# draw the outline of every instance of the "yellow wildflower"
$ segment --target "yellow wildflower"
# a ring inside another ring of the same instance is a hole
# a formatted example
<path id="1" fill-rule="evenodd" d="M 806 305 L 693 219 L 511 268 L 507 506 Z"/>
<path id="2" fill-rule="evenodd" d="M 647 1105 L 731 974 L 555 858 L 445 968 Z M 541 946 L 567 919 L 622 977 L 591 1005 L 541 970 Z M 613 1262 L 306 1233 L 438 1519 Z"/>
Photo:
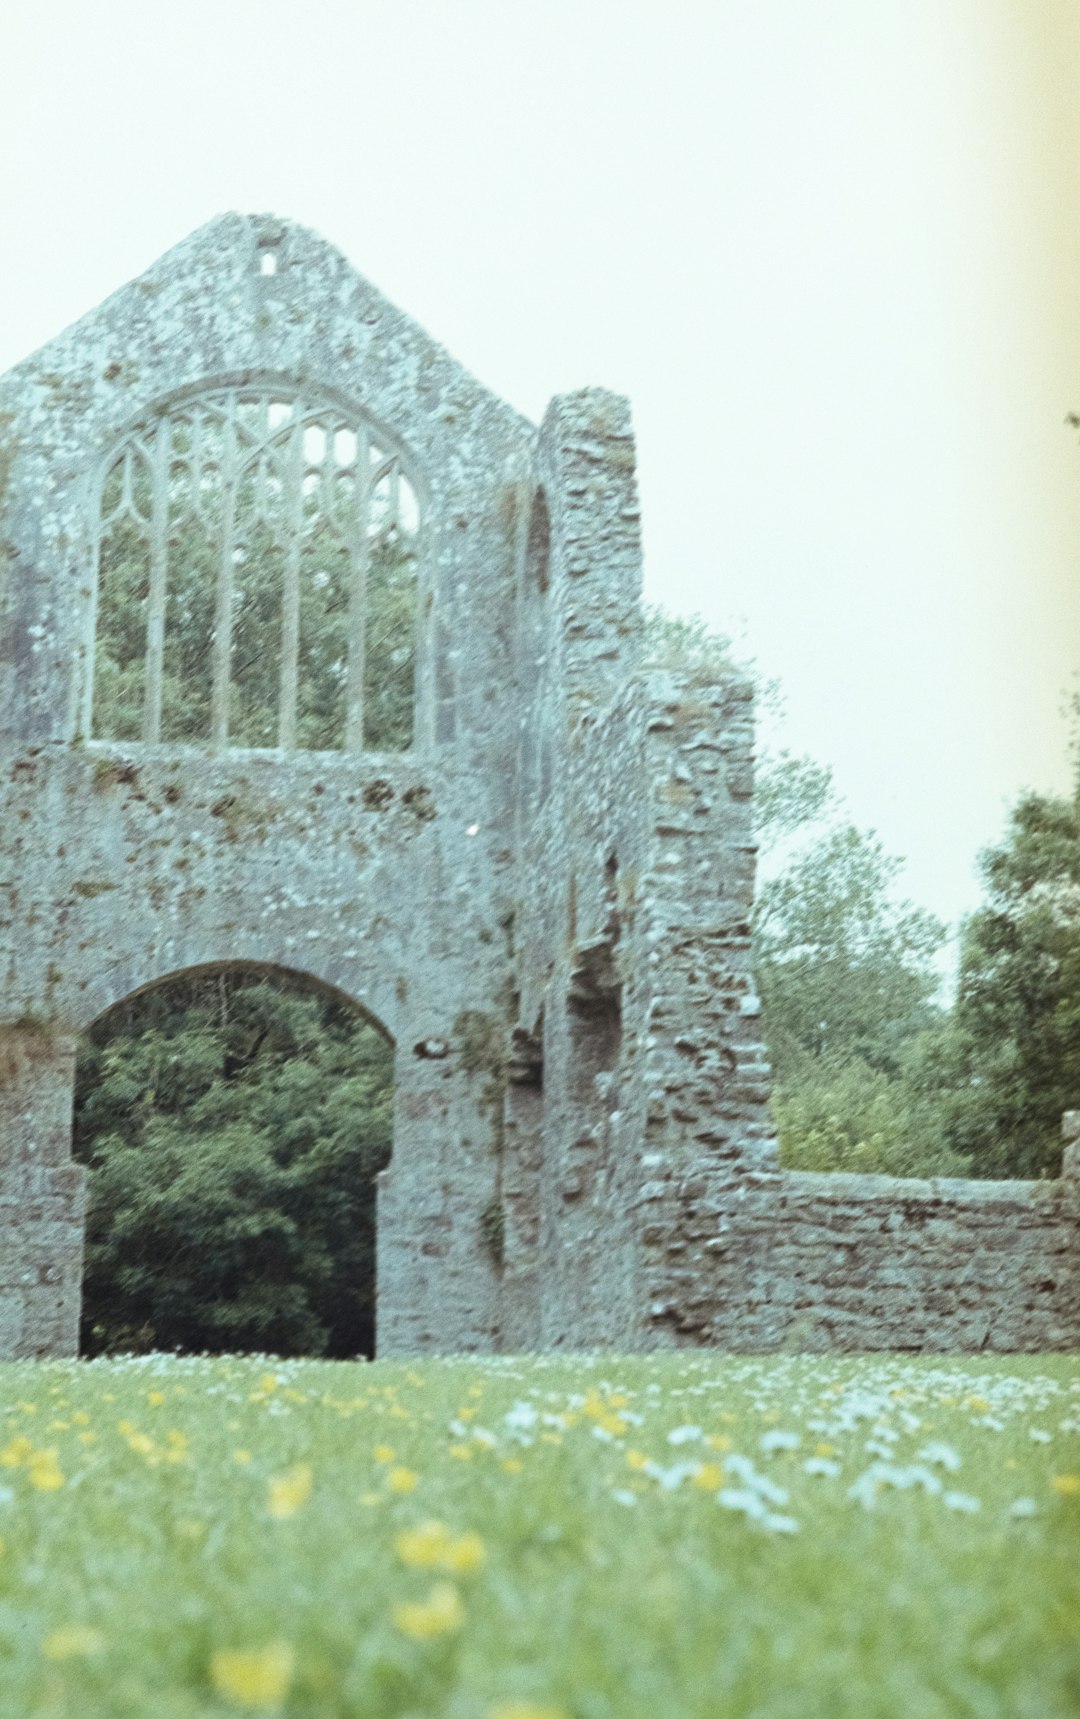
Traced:
<path id="1" fill-rule="evenodd" d="M 481 1537 L 474 1531 L 469 1531 L 457 1538 L 450 1540 L 443 1552 L 440 1560 L 442 1567 L 454 1573 L 466 1575 L 476 1573 L 486 1561 L 486 1551 Z"/>
<path id="2" fill-rule="evenodd" d="M 458 1443 L 450 1445 L 447 1452 L 449 1456 L 458 1460 L 465 1461 L 471 1460 L 473 1456 L 473 1450 L 469 1445 Z"/>
<path id="3" fill-rule="evenodd" d="M 374 1447 L 373 1452 L 373 1458 L 377 1463 L 384 1464 L 392 1463 L 396 1455 L 395 1449 L 387 1444 L 379 1444 Z"/>
<path id="4" fill-rule="evenodd" d="M 732 1440 L 727 1435 L 710 1435 L 706 1441 L 709 1448 L 720 1453 L 731 1450 L 732 1446 Z"/>
<path id="5" fill-rule="evenodd" d="M 63 1486 L 65 1477 L 59 1466 L 55 1449 L 51 1448 L 43 1450 L 36 1451 L 28 1461 L 29 1478 L 32 1485 L 39 1490 L 48 1491 L 57 1490 Z"/>
<path id="6" fill-rule="evenodd" d="M 83 1426 L 88 1426 L 90 1422 L 90 1416 L 85 1410 L 75 1410 L 72 1415 L 72 1420 L 76 1425 Z"/>
<path id="7" fill-rule="evenodd" d="M 426 1602 L 398 1602 L 393 1609 L 393 1621 L 397 1628 L 414 1640 L 423 1640 L 458 1631 L 465 1621 L 465 1612 L 459 1591 L 451 1582 L 438 1582 L 432 1586 Z"/>
<path id="8" fill-rule="evenodd" d="M 259 1383 L 259 1389 L 267 1395 L 271 1395 L 277 1390 L 279 1380 L 274 1372 L 265 1372 L 260 1376 Z"/>
<path id="9" fill-rule="evenodd" d="M 439 1568 L 457 1574 L 473 1574 L 481 1568 L 486 1560 L 486 1551 L 479 1535 L 471 1531 L 457 1537 L 452 1536 L 444 1524 L 436 1520 L 429 1520 L 399 1533 L 394 1541 L 396 1553 L 407 1566 L 419 1568 Z"/>
<path id="10" fill-rule="evenodd" d="M 85 1624 L 77 1623 L 59 1627 L 51 1632 L 42 1642 L 42 1652 L 45 1658 L 54 1661 L 63 1661 L 74 1658 L 93 1656 L 101 1652 L 105 1646 L 105 1639 L 100 1632 Z"/>
<path id="11" fill-rule="evenodd" d="M 32 1454 L 33 1448 L 32 1441 L 24 1435 L 17 1435 L 0 1453 L 0 1464 L 9 1467 L 19 1466 Z"/>
<path id="12" fill-rule="evenodd" d="M 148 1392 L 147 1397 L 148 1404 L 153 1407 L 162 1406 L 166 1400 L 166 1395 L 164 1391 L 156 1389 Z"/>
<path id="13" fill-rule="evenodd" d="M 185 1461 L 188 1454 L 188 1436 L 178 1429 L 169 1429 L 166 1435 L 166 1448 L 164 1452 L 164 1459 L 169 1462 L 178 1462 Z"/>
<path id="14" fill-rule="evenodd" d="M 637 1473 L 644 1470 L 649 1460 L 645 1454 L 637 1449 L 629 1449 L 626 1454 L 626 1466 Z"/>
<path id="15" fill-rule="evenodd" d="M 443 1524 L 435 1520 L 429 1520 L 414 1528 L 405 1530 L 398 1534 L 394 1542 L 397 1553 L 403 1562 L 411 1567 L 431 1567 L 439 1564 L 450 1539 L 449 1531 Z"/>
<path id="16" fill-rule="evenodd" d="M 545 1704 L 538 1704 L 531 1701 L 521 1701 L 513 1700 L 498 1703 L 490 1709 L 489 1719 L 570 1719 L 565 1709 Z"/>
<path id="17" fill-rule="evenodd" d="M 250 1450 L 241 1448 L 233 1451 L 233 1460 L 240 1464 L 248 1464 L 252 1459 L 252 1454 Z"/>
<path id="18" fill-rule="evenodd" d="M 406 1494 L 412 1491 L 417 1484 L 419 1476 L 415 1471 L 403 1466 L 395 1466 L 389 1470 L 386 1479 L 388 1488 L 394 1493 Z"/>
<path id="19" fill-rule="evenodd" d="M 612 1398 L 605 1399 L 593 1386 L 586 1393 L 583 1409 L 584 1414 L 612 1436 L 617 1436 L 626 1430 L 626 1423 L 613 1409 Z M 626 1399 L 619 1396 L 618 1402 L 625 1406 Z"/>
<path id="20" fill-rule="evenodd" d="M 692 1483 L 703 1490 L 716 1491 L 723 1485 L 724 1471 L 720 1465 L 712 1462 L 708 1462 L 701 1465 L 692 1478 Z"/>
<path id="21" fill-rule="evenodd" d="M 818 1457 L 825 1458 L 832 1458 L 835 1454 L 835 1449 L 833 1445 L 827 1441 L 819 1441 L 815 1447 L 815 1453 Z"/>
<path id="22" fill-rule="evenodd" d="M 313 1471 L 309 1464 L 300 1462 L 270 1482 L 268 1492 L 268 1512 L 274 1519 L 285 1519 L 294 1516 L 311 1495 L 313 1484 Z"/>
<path id="23" fill-rule="evenodd" d="M 210 1664 L 211 1679 L 215 1692 L 239 1707 L 264 1711 L 279 1708 L 286 1698 L 292 1683 L 295 1665 L 294 1651 L 288 1643 L 276 1640 L 257 1650 L 219 1650 L 212 1654 Z"/>
<path id="24" fill-rule="evenodd" d="M 512 1457 L 502 1460 L 501 1467 L 503 1471 L 509 1474 L 517 1474 L 523 1471 L 524 1465 L 520 1458 Z"/>
<path id="25" fill-rule="evenodd" d="M 1060 1496 L 1069 1497 L 1080 1495 L 1080 1474 L 1069 1473 L 1060 1475 L 1056 1475 L 1051 1478 L 1051 1486 Z"/>

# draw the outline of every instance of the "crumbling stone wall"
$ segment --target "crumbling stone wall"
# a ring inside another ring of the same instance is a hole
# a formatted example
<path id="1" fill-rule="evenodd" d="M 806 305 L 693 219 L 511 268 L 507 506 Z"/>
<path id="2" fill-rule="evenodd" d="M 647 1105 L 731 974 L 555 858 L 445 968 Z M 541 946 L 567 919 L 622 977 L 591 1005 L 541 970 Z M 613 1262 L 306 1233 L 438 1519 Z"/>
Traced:
<path id="1" fill-rule="evenodd" d="M 595 389 L 554 400 L 539 431 L 494 399 L 316 235 L 273 218 L 229 215 L 209 224 L 0 383 L 0 1356 L 74 1353 L 77 1341 L 85 1180 L 69 1154 L 76 1038 L 112 1004 L 174 973 L 226 963 L 303 974 L 352 1001 L 396 1046 L 394 1149 L 379 1186 L 377 1315 L 379 1353 L 716 1343 L 731 1347 L 1063 1348 L 1080 1342 L 1076 1169 L 1057 1184 L 912 1183 L 783 1173 L 767 1113 L 768 1077 L 751 966 L 753 722 L 749 687 L 641 670 L 641 556 L 633 439 L 625 400 Z M 407 471 L 419 500 L 414 744 L 404 753 L 100 741 L 87 726 L 94 640 L 93 493 L 111 449 L 195 393 L 281 388 L 359 415 Z"/>
<path id="2" fill-rule="evenodd" d="M 1080 1152 L 1067 1147 L 1061 1180 L 1038 1183 L 903 1179 L 872 1175 L 809 1174 L 782 1170 L 767 1115 L 768 1072 L 751 972 L 748 926 L 754 859 L 750 820 L 751 748 L 748 689 L 731 685 L 694 694 L 690 687 L 672 687 L 649 724 L 654 789 L 656 954 L 661 980 L 651 1006 L 643 1183 L 638 1192 L 643 1258 L 639 1291 L 644 1345 L 714 1344 L 731 1350 L 1064 1350 L 1080 1344 Z"/>

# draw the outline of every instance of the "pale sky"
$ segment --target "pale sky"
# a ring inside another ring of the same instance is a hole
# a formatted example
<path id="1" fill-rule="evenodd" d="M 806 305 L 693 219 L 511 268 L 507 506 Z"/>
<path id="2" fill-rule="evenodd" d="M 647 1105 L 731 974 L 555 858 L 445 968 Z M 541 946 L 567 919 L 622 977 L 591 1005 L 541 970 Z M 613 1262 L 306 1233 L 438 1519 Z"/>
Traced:
<path id="1" fill-rule="evenodd" d="M 732 630 L 788 697 L 784 742 L 831 765 L 854 817 L 907 859 L 906 892 L 949 919 L 978 903 L 974 860 L 1024 786 L 1060 791 L 1069 783 L 1060 701 L 1080 663 L 1080 438 L 1063 421 L 1080 403 L 1080 4 L 1075 0 L 364 0 L 7 0 L 0 12 L 0 371 L 20 360 L 209 218 L 224 210 L 273 211 L 318 229 L 486 384 L 537 420 L 552 393 L 597 383 L 630 395 L 638 437 L 648 596 Z"/>

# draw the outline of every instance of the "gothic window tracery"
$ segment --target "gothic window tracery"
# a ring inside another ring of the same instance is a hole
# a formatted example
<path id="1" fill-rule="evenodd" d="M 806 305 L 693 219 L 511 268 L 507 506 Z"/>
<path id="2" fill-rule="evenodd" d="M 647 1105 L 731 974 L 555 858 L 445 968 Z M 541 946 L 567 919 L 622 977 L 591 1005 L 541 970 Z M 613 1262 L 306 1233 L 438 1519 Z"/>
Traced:
<path id="1" fill-rule="evenodd" d="M 418 500 L 396 453 L 382 445 L 360 413 L 294 388 L 269 384 L 208 389 L 135 426 L 107 458 L 97 508 L 95 644 L 86 731 L 99 738 L 263 748 L 401 750 L 412 740 L 416 612 L 415 546 L 419 527 Z"/>

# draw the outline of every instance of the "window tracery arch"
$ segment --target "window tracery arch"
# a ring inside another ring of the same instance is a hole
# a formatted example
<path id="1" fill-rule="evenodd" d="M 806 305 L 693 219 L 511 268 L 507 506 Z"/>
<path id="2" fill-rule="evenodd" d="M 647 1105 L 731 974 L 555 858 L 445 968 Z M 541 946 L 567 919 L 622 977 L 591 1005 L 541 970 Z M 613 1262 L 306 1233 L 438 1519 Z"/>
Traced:
<path id="1" fill-rule="evenodd" d="M 211 387 L 181 399 L 133 427 L 104 462 L 96 495 L 94 652 L 85 731 L 97 738 L 293 749 L 402 750 L 412 740 L 417 617 L 415 552 L 420 523 L 418 498 L 399 457 L 362 414 L 313 391 L 270 383 Z"/>

